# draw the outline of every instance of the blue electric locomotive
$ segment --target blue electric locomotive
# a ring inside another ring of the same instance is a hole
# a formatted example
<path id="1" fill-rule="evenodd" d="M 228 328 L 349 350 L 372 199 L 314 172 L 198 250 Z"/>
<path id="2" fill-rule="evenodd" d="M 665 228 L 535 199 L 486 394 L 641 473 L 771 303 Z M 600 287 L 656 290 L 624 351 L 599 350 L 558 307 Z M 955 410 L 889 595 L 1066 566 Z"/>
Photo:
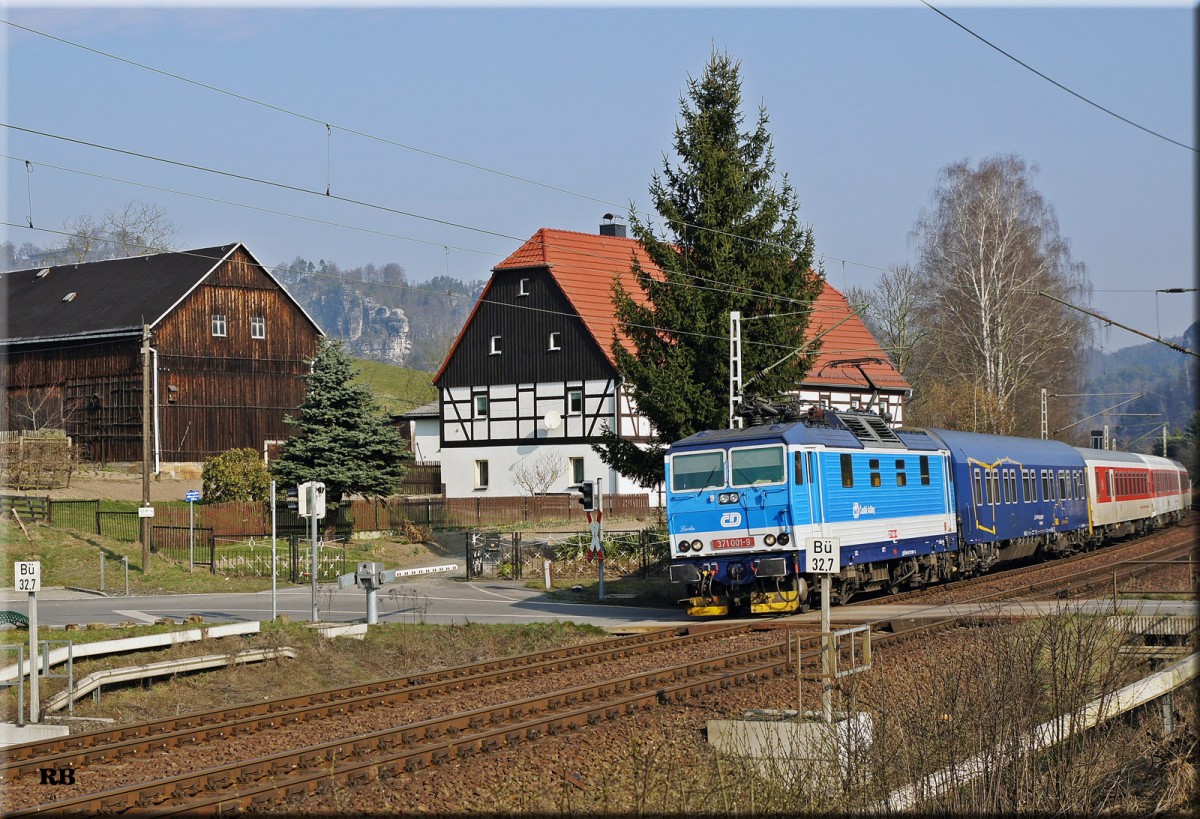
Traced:
<path id="1" fill-rule="evenodd" d="M 810 581 L 801 572 L 803 552 L 810 538 L 839 539 L 842 569 L 833 590 L 840 603 L 856 592 L 940 579 L 966 569 L 957 558 L 957 539 L 948 450 L 925 432 L 895 432 L 875 413 L 813 411 L 796 421 L 745 428 L 700 432 L 671 445 L 666 456 L 667 518 L 672 547 L 671 579 L 688 585 L 687 611 L 694 616 L 724 615 L 735 609 L 768 614 L 806 609 Z"/>
<path id="2" fill-rule="evenodd" d="M 815 408 L 788 421 L 734 429 L 701 432 L 670 445 L 666 458 L 667 519 L 672 551 L 671 581 L 686 584 L 688 594 L 682 601 L 692 616 L 717 616 L 736 611 L 778 613 L 807 609 L 811 580 L 802 571 L 805 547 L 814 538 L 839 540 L 841 571 L 832 578 L 833 603 L 842 603 L 858 592 L 909 587 L 980 573 L 999 561 L 1078 547 L 1088 536 L 1084 461 L 1078 452 L 1064 443 L 940 430 L 892 430 L 882 416 L 866 412 L 834 412 Z"/>

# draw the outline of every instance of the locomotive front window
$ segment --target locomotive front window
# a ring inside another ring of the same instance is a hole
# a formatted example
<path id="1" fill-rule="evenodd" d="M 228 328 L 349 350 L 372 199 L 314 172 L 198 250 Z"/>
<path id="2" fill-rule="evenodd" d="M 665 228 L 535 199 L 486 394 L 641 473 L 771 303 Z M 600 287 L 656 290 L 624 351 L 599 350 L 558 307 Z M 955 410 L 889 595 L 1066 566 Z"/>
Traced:
<path id="1" fill-rule="evenodd" d="M 671 457 L 672 478 L 671 483 L 673 492 L 699 490 L 711 487 L 720 488 L 724 486 L 725 459 L 723 450 L 675 455 Z"/>
<path id="2" fill-rule="evenodd" d="M 730 454 L 732 473 L 731 486 L 746 486 L 769 483 L 780 483 L 786 481 L 784 448 L 776 446 L 733 450 Z"/>

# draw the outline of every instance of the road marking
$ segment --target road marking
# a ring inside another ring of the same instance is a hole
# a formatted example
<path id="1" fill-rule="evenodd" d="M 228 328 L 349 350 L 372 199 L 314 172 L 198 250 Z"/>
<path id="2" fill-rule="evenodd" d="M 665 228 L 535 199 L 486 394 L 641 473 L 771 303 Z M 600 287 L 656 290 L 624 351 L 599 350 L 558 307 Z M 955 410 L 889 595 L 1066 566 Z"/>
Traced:
<path id="1" fill-rule="evenodd" d="M 132 619 L 141 620 L 149 623 L 153 623 L 160 618 L 152 616 L 140 611 L 134 610 L 113 610 L 114 614 L 126 617 Z"/>

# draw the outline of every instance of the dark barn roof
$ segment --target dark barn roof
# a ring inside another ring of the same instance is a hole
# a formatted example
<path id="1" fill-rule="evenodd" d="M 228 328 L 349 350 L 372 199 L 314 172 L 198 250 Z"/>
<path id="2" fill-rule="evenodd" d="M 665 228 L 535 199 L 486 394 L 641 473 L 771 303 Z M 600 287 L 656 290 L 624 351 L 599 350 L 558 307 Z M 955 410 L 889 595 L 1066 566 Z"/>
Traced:
<path id="1" fill-rule="evenodd" d="M 137 335 L 144 323 L 153 327 L 164 318 L 241 244 L 234 243 L 199 249 L 0 273 L 0 283 L 7 301 L 7 323 L 1 327 L 0 345 Z"/>

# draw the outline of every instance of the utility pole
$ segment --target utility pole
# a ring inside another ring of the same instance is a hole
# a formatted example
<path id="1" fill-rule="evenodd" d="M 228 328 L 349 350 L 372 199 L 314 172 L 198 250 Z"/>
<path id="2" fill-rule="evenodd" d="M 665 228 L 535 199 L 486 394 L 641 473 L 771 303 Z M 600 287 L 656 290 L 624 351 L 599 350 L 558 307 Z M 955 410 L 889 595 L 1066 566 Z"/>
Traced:
<path id="1" fill-rule="evenodd" d="M 150 332 L 149 325 L 143 323 L 141 352 L 142 356 L 142 507 L 150 507 L 151 433 L 151 388 L 152 378 L 150 348 Z M 150 530 L 151 518 L 143 515 L 140 519 L 141 527 L 142 561 L 144 575 L 150 574 L 150 555 L 151 547 Z"/>

